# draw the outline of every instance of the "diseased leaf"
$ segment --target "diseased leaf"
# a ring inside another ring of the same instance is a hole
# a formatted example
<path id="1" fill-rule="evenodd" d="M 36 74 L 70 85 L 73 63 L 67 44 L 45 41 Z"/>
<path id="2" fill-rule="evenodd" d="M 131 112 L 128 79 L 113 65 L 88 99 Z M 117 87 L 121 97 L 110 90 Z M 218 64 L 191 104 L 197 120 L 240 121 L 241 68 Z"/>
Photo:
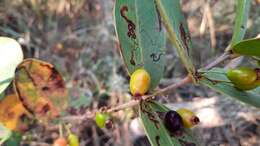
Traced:
<path id="1" fill-rule="evenodd" d="M 158 10 L 162 19 L 162 21 L 167 31 L 167 33 L 172 44 L 174 45 L 181 60 L 184 65 L 189 73 L 193 75 L 195 74 L 195 68 L 192 62 L 192 48 L 191 39 L 188 28 L 186 20 L 182 12 L 180 4 L 180 0 L 155 0 Z"/>
<path id="2" fill-rule="evenodd" d="M 16 72 L 15 76 L 14 85 L 16 92 L 18 96 L 21 100 L 26 109 L 33 114 L 39 119 L 46 119 L 46 120 L 54 118 L 58 116 L 60 112 L 66 108 L 68 103 L 68 92 L 65 86 L 65 84 L 59 72 L 55 69 L 53 65 L 49 64 L 49 63 L 34 59 L 26 59 L 18 66 Z"/>
<path id="3" fill-rule="evenodd" d="M 216 91 L 221 93 L 238 100 L 256 107 L 260 108 L 260 87 L 256 88 L 258 89 L 247 91 L 243 91 L 239 90 L 233 86 L 234 85 L 230 83 L 232 82 L 226 78 L 228 77 L 225 77 L 225 81 L 223 81 L 223 76 L 226 75 L 224 69 L 221 70 L 220 68 L 217 69 L 219 73 L 217 74 L 221 74 L 221 76 L 211 73 L 211 72 L 215 70 L 214 67 L 213 69 L 207 72 L 208 73 L 203 73 L 201 74 L 202 76 L 199 81 L 199 83 L 203 84 Z M 212 80 L 213 79 L 215 80 Z"/>
<path id="4" fill-rule="evenodd" d="M 159 118 L 157 114 L 152 109 L 149 103 L 145 102 L 142 102 L 139 107 L 139 112 L 141 120 L 147 136 L 152 146 L 173 146 L 171 145 L 182 146 L 176 141 L 174 144 L 169 134 L 163 125 L 162 121 Z"/>
<path id="5" fill-rule="evenodd" d="M 165 46 L 166 40 L 165 33 L 162 27 L 160 16 L 154 3 L 149 0 L 116 0 L 114 12 L 115 26 L 118 38 L 120 42 L 120 51 L 123 58 L 126 66 L 130 75 L 137 69 L 140 68 L 144 68 L 148 71 L 151 76 L 151 88 L 156 87 L 162 77 L 165 63 Z"/>
<path id="6" fill-rule="evenodd" d="M 23 125 L 26 124 L 21 121 L 21 118 L 23 118 L 23 116 L 29 116 L 29 114 L 19 99 L 15 94 L 12 94 L 7 96 L 1 101 L 0 102 L 0 123 L 1 123 L 7 128 L 11 130 L 23 130 L 19 128 L 23 128 Z"/>
<path id="7" fill-rule="evenodd" d="M 11 38 L 5 37 L 0 37 L 0 94 L 5 90 L 13 79 L 15 73 L 15 69 L 19 63 L 23 60 L 23 53 L 21 47 L 17 41 Z M 0 99 L 1 101 L 1 97 Z"/>
<path id="8" fill-rule="evenodd" d="M 232 47 L 243 39 L 246 31 L 247 26 L 247 22 L 249 14 L 250 8 L 251 0 L 237 0 L 236 11 L 235 24 L 233 32 L 232 40 L 231 41 L 231 45 Z"/>
<path id="9" fill-rule="evenodd" d="M 197 141 L 195 140 L 191 130 L 187 129 L 184 129 L 181 134 L 182 135 L 175 135 L 175 136 L 169 133 L 167 129 L 165 127 L 162 120 L 159 116 L 158 114 L 164 112 L 164 113 L 169 111 L 170 109 L 163 105 L 155 101 L 142 101 L 139 108 L 140 117 L 142 121 L 146 133 L 151 144 L 151 145 L 156 146 L 173 146 L 171 145 L 178 146 L 182 146 L 191 145 L 195 146 L 198 145 Z"/>
<path id="10" fill-rule="evenodd" d="M 240 42 L 235 45 L 234 45 L 232 50 L 236 53 L 243 55 L 252 56 L 260 57 L 260 38 L 254 38 L 256 39 L 252 39 L 244 40 Z"/>

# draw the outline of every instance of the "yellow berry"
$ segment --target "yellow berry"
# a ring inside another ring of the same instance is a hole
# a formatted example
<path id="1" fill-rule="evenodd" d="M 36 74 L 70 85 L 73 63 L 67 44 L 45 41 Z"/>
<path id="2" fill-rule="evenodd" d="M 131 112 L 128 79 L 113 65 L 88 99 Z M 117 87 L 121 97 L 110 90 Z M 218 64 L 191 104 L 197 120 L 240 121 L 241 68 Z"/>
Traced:
<path id="1" fill-rule="evenodd" d="M 70 133 L 68 137 L 69 145 L 70 146 L 79 146 L 79 139 L 77 135 Z"/>
<path id="2" fill-rule="evenodd" d="M 149 73 L 144 69 L 138 69 L 131 75 L 130 82 L 130 91 L 133 96 L 141 96 L 145 94 L 149 89 L 150 85 L 150 79 L 151 81 Z"/>
<path id="3" fill-rule="evenodd" d="M 181 116 L 183 124 L 185 128 L 190 128 L 196 125 L 200 122 L 199 118 L 190 110 L 185 108 L 181 108 L 176 111 L 180 116 Z"/>

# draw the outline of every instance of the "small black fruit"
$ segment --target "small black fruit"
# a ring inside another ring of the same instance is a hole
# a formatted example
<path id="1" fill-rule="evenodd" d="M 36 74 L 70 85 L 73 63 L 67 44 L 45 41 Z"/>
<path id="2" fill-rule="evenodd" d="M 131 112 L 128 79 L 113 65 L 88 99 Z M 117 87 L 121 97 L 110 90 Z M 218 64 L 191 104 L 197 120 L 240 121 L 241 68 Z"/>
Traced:
<path id="1" fill-rule="evenodd" d="M 170 132 L 174 133 L 182 129 L 183 127 L 182 119 L 180 115 L 175 111 L 171 111 L 173 110 L 169 111 L 165 114 L 164 121 L 165 126 Z"/>

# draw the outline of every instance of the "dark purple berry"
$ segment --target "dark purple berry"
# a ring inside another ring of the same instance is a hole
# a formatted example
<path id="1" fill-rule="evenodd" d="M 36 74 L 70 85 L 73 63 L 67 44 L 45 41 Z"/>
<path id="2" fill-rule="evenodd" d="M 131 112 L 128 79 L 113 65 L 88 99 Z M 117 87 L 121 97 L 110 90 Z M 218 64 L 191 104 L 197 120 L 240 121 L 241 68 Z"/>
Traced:
<path id="1" fill-rule="evenodd" d="M 182 119 L 180 115 L 175 111 L 169 111 L 165 114 L 164 121 L 165 126 L 170 132 L 174 133 L 182 129 L 183 127 Z"/>

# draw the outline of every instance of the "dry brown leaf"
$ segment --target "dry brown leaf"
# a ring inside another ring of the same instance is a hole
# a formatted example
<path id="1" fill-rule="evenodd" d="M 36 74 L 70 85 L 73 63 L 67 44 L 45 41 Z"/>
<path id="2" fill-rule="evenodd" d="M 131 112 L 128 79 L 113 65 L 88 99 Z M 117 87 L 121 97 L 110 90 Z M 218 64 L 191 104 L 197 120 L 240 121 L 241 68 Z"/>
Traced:
<path id="1" fill-rule="evenodd" d="M 9 94 L 11 95 L 7 95 L 4 99 L 0 101 L 0 123 L 1 123 L 6 127 L 11 130 L 19 130 L 23 125 L 21 118 L 25 115 L 29 115 L 28 111 L 26 110 L 21 102 L 18 97 L 14 94 Z"/>

